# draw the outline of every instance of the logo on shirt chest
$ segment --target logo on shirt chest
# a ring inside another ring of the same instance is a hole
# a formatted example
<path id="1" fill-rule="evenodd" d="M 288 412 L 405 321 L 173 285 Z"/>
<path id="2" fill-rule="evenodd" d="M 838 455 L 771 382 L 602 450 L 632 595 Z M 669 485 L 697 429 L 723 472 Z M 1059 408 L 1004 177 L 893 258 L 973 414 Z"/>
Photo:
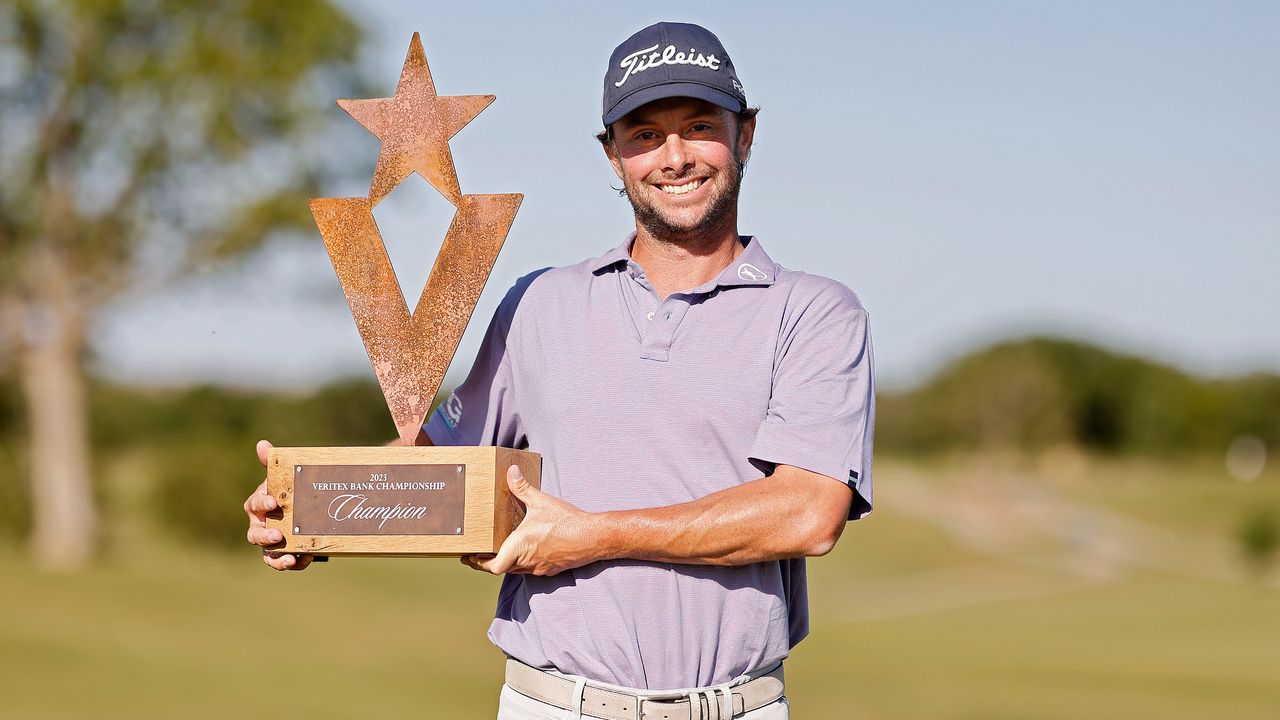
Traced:
<path id="1" fill-rule="evenodd" d="M 753 282 L 758 282 L 767 279 L 767 274 L 755 266 L 748 263 L 744 263 L 738 266 L 737 273 L 738 277 L 743 280 Z"/>

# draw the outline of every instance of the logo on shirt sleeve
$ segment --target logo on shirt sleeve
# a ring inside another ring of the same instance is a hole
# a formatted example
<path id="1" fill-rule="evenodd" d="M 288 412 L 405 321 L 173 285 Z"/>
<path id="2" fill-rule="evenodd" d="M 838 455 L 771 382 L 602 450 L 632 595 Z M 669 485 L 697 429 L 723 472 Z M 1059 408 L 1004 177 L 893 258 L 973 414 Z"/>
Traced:
<path id="1" fill-rule="evenodd" d="M 462 402 L 454 392 L 448 398 L 441 406 L 441 414 L 447 426 L 451 429 L 455 429 L 462 418 Z"/>

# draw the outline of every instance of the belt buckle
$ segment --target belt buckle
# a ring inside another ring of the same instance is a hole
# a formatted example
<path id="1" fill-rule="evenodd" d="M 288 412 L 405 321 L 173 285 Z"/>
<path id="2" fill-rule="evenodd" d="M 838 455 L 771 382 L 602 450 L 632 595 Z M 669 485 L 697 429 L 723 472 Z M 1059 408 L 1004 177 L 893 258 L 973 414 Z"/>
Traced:
<path id="1" fill-rule="evenodd" d="M 638 707 L 640 720 L 710 720 L 714 718 L 718 720 L 732 720 L 728 718 L 723 718 L 720 703 L 716 702 L 714 708 L 709 707 L 706 695 L 699 693 L 694 696 L 697 700 L 696 706 L 690 702 L 691 697 L 669 700 L 654 700 L 641 698 Z M 742 694 L 731 691 L 733 717 L 745 713 L 745 698 Z M 646 706 L 658 706 L 649 711 Z"/>
<path id="2" fill-rule="evenodd" d="M 701 709 L 702 699 L 699 695 L 699 704 L 696 716 L 693 707 L 689 702 L 689 698 L 668 700 L 654 700 L 640 697 L 639 712 L 639 720 L 702 720 L 704 714 Z M 652 706 L 652 711 L 648 708 Z"/>

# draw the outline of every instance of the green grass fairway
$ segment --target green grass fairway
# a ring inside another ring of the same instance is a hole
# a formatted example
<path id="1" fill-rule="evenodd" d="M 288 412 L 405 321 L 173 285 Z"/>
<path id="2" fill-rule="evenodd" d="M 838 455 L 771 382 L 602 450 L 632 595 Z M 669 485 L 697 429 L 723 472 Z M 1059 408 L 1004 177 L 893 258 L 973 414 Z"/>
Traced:
<path id="1" fill-rule="evenodd" d="M 930 468 L 883 461 L 877 470 L 879 510 L 869 519 L 850 525 L 836 552 L 810 563 L 812 633 L 787 664 L 789 693 L 796 718 L 938 719 L 1243 720 L 1280 717 L 1280 590 L 1271 576 L 1247 570 L 1234 551 L 1234 510 L 1280 502 L 1280 480 L 1272 474 L 1246 487 L 1215 476 L 1210 468 L 1171 483 L 1163 466 L 1106 467 L 1065 484 L 1014 469 L 958 464 Z M 128 719 L 265 717 L 306 720 L 349 718 L 493 718 L 502 657 L 484 638 L 498 583 L 449 560 L 337 560 L 301 573 L 277 574 L 262 566 L 249 548 L 237 556 L 195 549 L 139 550 L 130 543 L 95 570 L 73 577 L 38 575 L 15 550 L 0 552 L 0 718 Z M 1202 514 L 1187 510 L 1203 501 L 1216 509 Z"/>

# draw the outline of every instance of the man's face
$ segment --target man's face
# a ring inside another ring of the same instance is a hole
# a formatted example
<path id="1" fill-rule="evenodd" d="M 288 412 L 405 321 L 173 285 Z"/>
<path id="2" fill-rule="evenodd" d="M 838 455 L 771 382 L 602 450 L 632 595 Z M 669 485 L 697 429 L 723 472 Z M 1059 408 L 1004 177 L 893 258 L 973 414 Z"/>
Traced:
<path id="1" fill-rule="evenodd" d="M 612 125 L 613 141 L 604 148 L 618 176 L 622 181 L 639 223 L 654 236 L 672 240 L 714 232 L 736 222 L 736 205 L 742 174 L 743 160 L 749 152 L 755 126 L 754 117 L 740 125 L 737 115 L 710 103 L 692 98 L 669 98 L 644 105 Z"/>

